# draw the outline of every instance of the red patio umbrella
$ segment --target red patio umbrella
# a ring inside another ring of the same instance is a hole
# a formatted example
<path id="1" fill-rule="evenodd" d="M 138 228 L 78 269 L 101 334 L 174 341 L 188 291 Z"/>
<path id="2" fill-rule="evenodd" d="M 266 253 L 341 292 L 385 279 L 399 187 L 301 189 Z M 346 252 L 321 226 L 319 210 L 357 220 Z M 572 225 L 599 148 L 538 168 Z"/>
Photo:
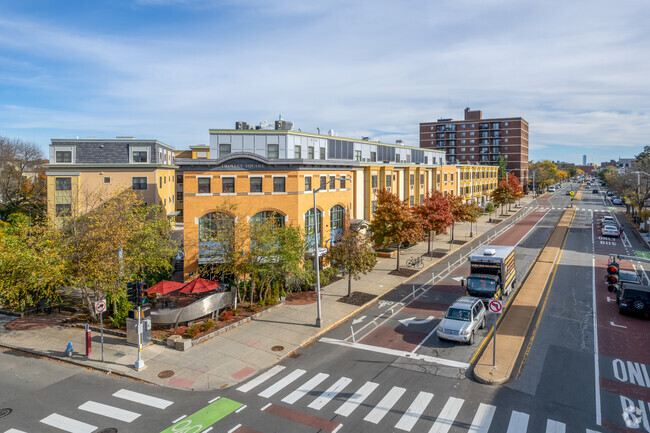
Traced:
<path id="1" fill-rule="evenodd" d="M 201 278 L 197 278 L 183 287 L 180 291 L 180 293 L 189 294 L 194 294 L 201 293 L 213 290 L 219 287 L 219 283 L 215 281 L 210 280 Z"/>
<path id="2" fill-rule="evenodd" d="M 146 292 L 148 295 L 155 294 L 159 294 L 163 295 L 171 293 L 179 290 L 186 285 L 184 283 L 164 280 L 147 289 Z"/>

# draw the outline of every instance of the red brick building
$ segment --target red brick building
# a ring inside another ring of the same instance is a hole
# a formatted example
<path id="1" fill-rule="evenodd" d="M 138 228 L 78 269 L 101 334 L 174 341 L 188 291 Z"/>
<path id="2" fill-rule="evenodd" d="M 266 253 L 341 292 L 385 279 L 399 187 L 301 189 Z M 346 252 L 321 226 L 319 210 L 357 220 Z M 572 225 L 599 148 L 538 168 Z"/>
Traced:
<path id="1" fill-rule="evenodd" d="M 527 121 L 521 117 L 482 119 L 482 111 L 465 108 L 464 113 L 464 120 L 439 119 L 435 122 L 428 122 L 420 123 L 420 147 L 446 151 L 448 164 L 497 164 L 501 154 L 507 162 L 507 172 L 513 172 L 520 180 L 526 192 L 528 180 L 529 126 Z"/>

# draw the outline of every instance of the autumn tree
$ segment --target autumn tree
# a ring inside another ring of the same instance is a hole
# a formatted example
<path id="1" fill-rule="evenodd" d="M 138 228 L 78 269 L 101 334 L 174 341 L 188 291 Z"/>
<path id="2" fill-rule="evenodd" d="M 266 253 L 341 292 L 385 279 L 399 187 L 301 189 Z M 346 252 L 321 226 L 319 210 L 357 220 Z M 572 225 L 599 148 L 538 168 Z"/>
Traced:
<path id="1" fill-rule="evenodd" d="M 27 216 L 20 214 L 12 214 L 8 222 L 0 222 L 0 304 L 4 306 L 21 312 L 35 306 L 40 301 L 55 301 L 60 299 L 58 289 L 66 284 L 67 278 L 65 262 L 62 258 L 66 256 L 65 245 L 61 240 L 61 234 L 50 226 L 46 220 L 30 224 Z"/>
<path id="2" fill-rule="evenodd" d="M 514 173 L 509 173 L 505 180 L 505 184 L 508 191 L 507 198 L 508 196 L 508 205 L 512 204 L 518 200 L 523 196 L 523 190 L 520 181 Z"/>
<path id="3" fill-rule="evenodd" d="M 422 236 L 422 225 L 417 214 L 413 210 L 406 201 L 400 200 L 398 196 L 384 189 L 377 190 L 377 207 L 369 227 L 371 234 L 371 239 L 375 245 L 381 248 L 393 243 L 397 243 L 397 270 L 399 270 L 401 244 L 404 242 L 414 243 Z"/>
<path id="4" fill-rule="evenodd" d="M 478 217 L 475 213 L 478 206 L 474 203 L 470 204 L 464 203 L 460 196 L 448 196 L 449 201 L 450 205 L 450 210 L 453 217 L 451 244 L 453 244 L 454 240 L 455 222 L 470 222 L 475 221 Z"/>
<path id="5" fill-rule="evenodd" d="M 366 235 L 348 228 L 338 240 L 332 245 L 327 254 L 327 258 L 339 271 L 344 276 L 348 278 L 348 297 L 351 297 L 351 283 L 352 279 L 359 280 L 363 274 L 370 272 L 375 267 L 377 260 L 376 254 L 372 249 L 370 238 Z"/>
<path id="6" fill-rule="evenodd" d="M 510 191 L 508 187 L 504 182 L 500 182 L 498 186 L 492 191 L 491 196 L 491 201 L 499 207 L 501 207 L 501 215 L 504 215 L 503 211 L 505 206 L 511 199 Z"/>
<path id="7" fill-rule="evenodd" d="M 446 234 L 446 229 L 453 224 L 454 218 L 452 214 L 449 200 L 439 191 L 435 191 L 431 194 L 427 194 L 422 204 L 417 207 L 416 210 L 424 226 L 424 230 L 429 231 L 428 248 L 428 254 L 431 256 L 432 234 L 439 233 Z"/>
<path id="8" fill-rule="evenodd" d="M 529 164 L 529 173 L 535 173 L 535 177 L 536 185 L 543 189 L 550 185 L 557 183 L 559 176 L 559 172 L 557 168 L 556 164 L 546 159 L 545 161 Z"/>

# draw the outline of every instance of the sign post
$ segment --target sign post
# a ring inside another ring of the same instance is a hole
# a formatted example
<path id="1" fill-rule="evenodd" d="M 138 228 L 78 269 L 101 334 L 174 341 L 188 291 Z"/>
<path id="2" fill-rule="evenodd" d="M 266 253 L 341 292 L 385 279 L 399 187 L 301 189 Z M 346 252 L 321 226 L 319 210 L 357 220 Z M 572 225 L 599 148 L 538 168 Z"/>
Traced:
<path id="1" fill-rule="evenodd" d="M 502 314 L 503 306 L 501 300 L 491 300 L 488 305 L 490 311 L 498 315 Z M 496 342 L 497 322 L 499 321 L 495 318 L 493 329 L 493 368 L 496 367 Z"/>
<path id="2" fill-rule="evenodd" d="M 104 298 L 103 300 L 97 301 L 95 304 L 95 309 L 96 313 L 99 313 L 100 317 L 101 344 L 101 362 L 104 362 L 104 349 L 103 344 L 104 344 L 103 321 L 103 313 L 106 309 L 106 301 Z"/>

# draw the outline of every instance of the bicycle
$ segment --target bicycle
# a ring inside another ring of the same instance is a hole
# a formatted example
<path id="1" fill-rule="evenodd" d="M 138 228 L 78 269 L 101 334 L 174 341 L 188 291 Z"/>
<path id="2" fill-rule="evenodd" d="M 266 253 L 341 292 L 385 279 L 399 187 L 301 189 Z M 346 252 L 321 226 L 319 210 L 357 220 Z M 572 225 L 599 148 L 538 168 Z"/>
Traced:
<path id="1" fill-rule="evenodd" d="M 407 266 L 415 268 L 422 269 L 424 265 L 423 260 L 424 259 L 420 256 L 421 257 L 414 257 L 407 259 L 407 263 L 406 261 Z"/>

